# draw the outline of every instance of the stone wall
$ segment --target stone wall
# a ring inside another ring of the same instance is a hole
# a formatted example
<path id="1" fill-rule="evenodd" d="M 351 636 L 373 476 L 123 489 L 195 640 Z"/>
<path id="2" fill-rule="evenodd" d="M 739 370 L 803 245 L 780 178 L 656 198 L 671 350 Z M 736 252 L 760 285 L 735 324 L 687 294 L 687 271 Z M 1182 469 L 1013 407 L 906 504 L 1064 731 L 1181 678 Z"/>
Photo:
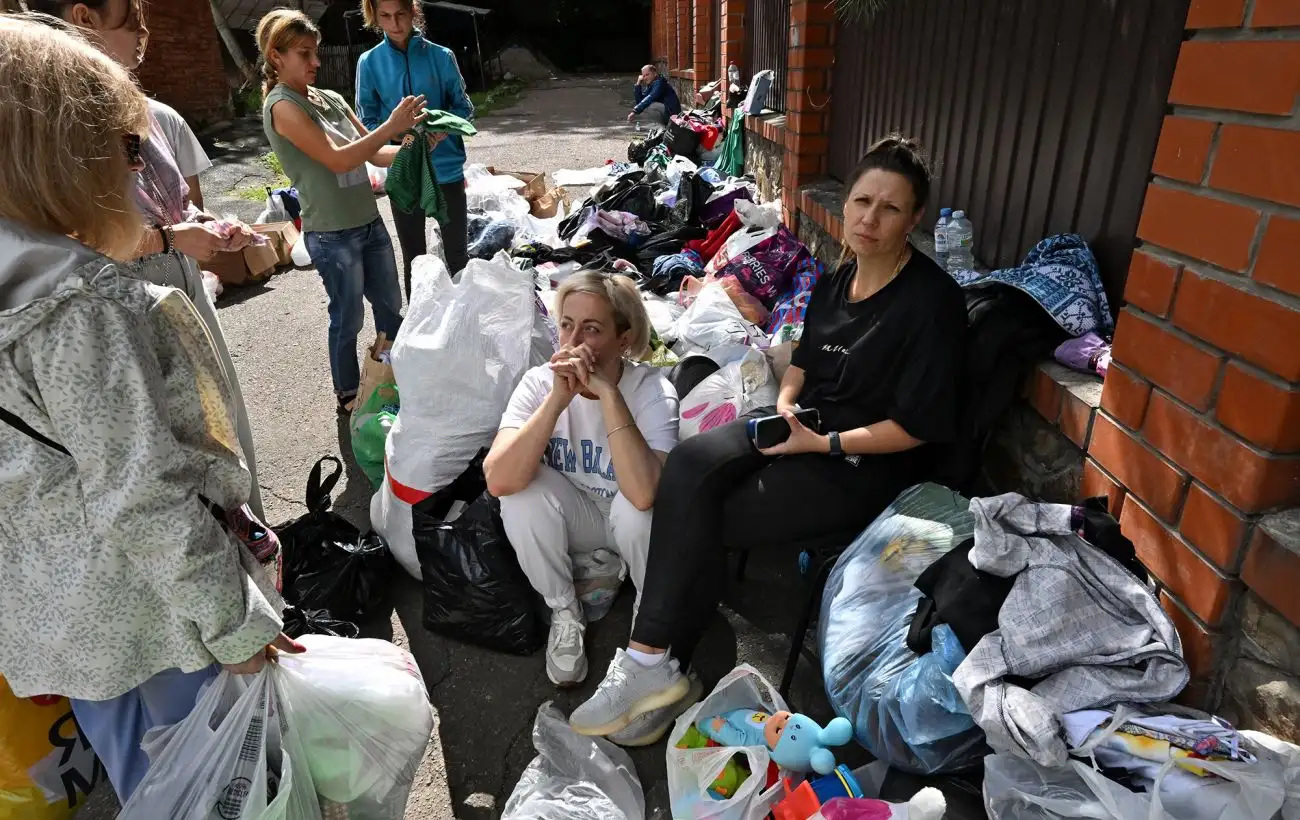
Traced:
<path id="1" fill-rule="evenodd" d="M 744 150 L 745 154 L 744 172 L 757 181 L 761 202 L 777 201 L 782 198 L 783 173 L 785 149 L 783 144 L 784 126 L 784 116 L 772 117 L 746 117 Z"/>

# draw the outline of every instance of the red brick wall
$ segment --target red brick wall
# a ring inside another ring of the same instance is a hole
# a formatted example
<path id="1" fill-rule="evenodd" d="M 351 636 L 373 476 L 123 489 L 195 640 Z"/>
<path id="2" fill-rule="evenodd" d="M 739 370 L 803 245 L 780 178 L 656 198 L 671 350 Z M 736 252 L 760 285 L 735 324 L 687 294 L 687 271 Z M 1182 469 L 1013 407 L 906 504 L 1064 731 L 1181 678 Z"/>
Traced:
<path id="1" fill-rule="evenodd" d="M 229 117 L 231 113 L 231 91 L 223 68 L 222 53 L 223 45 L 214 25 L 209 0 L 167 0 L 149 4 L 146 18 L 151 35 L 145 60 L 139 71 L 140 82 L 148 93 L 178 110 L 194 125 L 210 123 Z"/>
<path id="2" fill-rule="evenodd" d="M 1122 501 L 1121 524 L 1166 592 L 1163 599 L 1182 632 L 1195 677 L 1189 699 L 1214 707 L 1235 655 L 1243 591 L 1267 603 L 1294 624 L 1299 624 L 1300 555 L 1274 542 L 1259 524 L 1269 513 L 1300 505 L 1300 107 L 1300 2 L 1292 0 L 1193 0 L 1169 98 L 1171 112 L 1164 123 L 1138 231 L 1139 245 L 1131 266 L 1100 412 L 1090 444 L 1085 486 Z"/>

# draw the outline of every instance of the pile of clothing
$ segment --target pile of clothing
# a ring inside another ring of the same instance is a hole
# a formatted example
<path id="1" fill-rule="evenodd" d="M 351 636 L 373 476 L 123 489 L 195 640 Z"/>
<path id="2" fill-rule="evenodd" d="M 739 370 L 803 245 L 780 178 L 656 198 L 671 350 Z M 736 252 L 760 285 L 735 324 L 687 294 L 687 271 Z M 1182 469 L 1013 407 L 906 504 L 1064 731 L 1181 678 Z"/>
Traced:
<path id="1" fill-rule="evenodd" d="M 985 768 L 985 807 L 993 818 L 1115 817 L 1115 820 L 1145 820 L 1149 815 L 1193 820 L 1272 819 L 1300 787 L 1300 749 L 1259 734 L 1237 731 L 1224 720 L 1172 704 L 1190 678 L 1179 636 L 1131 544 L 1099 498 L 1080 506 L 1036 503 L 1014 493 L 967 501 L 937 484 L 910 488 L 842 556 L 827 582 L 819 634 L 827 693 L 836 711 L 854 722 L 858 740 L 879 758 L 904 771 L 928 775 Z"/>
<path id="2" fill-rule="evenodd" d="M 645 165 L 612 163 L 601 169 L 556 172 L 555 177 L 571 189 L 590 183 L 590 192 L 566 215 L 542 226 L 514 223 L 520 230 L 505 244 L 514 265 L 533 274 L 540 297 L 549 309 L 553 292 L 568 276 L 585 268 L 625 274 L 639 283 L 654 330 L 654 363 L 668 368 L 692 357 L 698 377 L 680 392 L 682 397 L 705 377 L 716 376 L 691 405 L 701 408 L 700 418 L 734 418 L 770 398 L 793 344 L 799 339 L 810 294 L 825 269 L 809 250 L 781 221 L 779 203 L 757 204 L 753 180 L 727 176 L 656 143 Z M 492 223 L 471 218 L 471 225 L 486 238 Z M 687 424 L 687 435 L 714 427 Z M 767 359 L 779 363 L 775 373 Z M 689 118 L 698 128 L 701 119 Z"/>

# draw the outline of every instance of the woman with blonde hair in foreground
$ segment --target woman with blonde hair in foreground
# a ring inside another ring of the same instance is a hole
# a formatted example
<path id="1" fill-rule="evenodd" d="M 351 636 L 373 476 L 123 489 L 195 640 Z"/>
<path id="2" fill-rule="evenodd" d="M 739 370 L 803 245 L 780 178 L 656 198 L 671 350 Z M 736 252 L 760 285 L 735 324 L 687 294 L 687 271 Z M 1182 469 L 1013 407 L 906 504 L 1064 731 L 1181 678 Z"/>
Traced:
<path id="1" fill-rule="evenodd" d="M 652 518 L 663 462 L 678 442 L 678 398 L 662 371 L 639 361 L 648 350 L 651 325 L 636 285 L 626 277 L 584 270 L 564 280 L 554 300 L 561 347 L 550 363 L 527 371 L 512 397 L 484 466 L 489 492 L 500 498 L 503 524 L 525 573 L 553 612 L 547 651 L 547 674 L 557 686 L 580 684 L 589 671 L 584 646 L 585 626 L 575 591 L 569 553 L 606 548 L 622 556 L 639 594 L 645 573 Z"/>
<path id="2" fill-rule="evenodd" d="M 0 160 L 0 671 L 16 695 L 65 694 L 123 803 L 128 800 L 149 766 L 140 744 L 146 730 L 181 720 L 192 710 L 197 692 L 222 664 L 241 674 L 262 668 L 272 645 L 288 652 L 302 649 L 282 634 L 275 592 L 260 590 L 264 580 L 249 554 L 217 521 L 209 505 L 230 509 L 247 503 L 251 486 L 232 419 L 232 393 L 207 332 L 191 301 L 180 291 L 147 283 L 126 274 L 120 260 L 133 257 L 145 231 L 131 196 L 149 130 L 147 102 L 126 71 L 78 37 L 20 17 L 0 17 L 0 129 L 8 148 Z"/>

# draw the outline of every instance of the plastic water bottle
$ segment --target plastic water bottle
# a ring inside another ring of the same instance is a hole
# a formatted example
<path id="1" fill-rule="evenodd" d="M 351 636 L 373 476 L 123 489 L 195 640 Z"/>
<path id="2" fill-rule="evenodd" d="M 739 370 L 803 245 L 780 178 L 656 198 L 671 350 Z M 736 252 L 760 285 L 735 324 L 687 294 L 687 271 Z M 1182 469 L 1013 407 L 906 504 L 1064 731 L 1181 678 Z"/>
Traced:
<path id="1" fill-rule="evenodd" d="M 951 222 L 952 208 L 942 208 L 934 230 L 934 237 L 936 257 L 938 264 L 946 269 L 949 255 L 946 233 L 947 228 Z"/>
<path id="2" fill-rule="evenodd" d="M 964 210 L 956 210 L 952 215 L 952 220 L 948 225 L 945 233 L 948 255 L 948 260 L 946 268 L 950 272 L 958 270 L 973 269 L 975 265 L 973 253 L 974 246 L 973 239 L 973 227 Z"/>

